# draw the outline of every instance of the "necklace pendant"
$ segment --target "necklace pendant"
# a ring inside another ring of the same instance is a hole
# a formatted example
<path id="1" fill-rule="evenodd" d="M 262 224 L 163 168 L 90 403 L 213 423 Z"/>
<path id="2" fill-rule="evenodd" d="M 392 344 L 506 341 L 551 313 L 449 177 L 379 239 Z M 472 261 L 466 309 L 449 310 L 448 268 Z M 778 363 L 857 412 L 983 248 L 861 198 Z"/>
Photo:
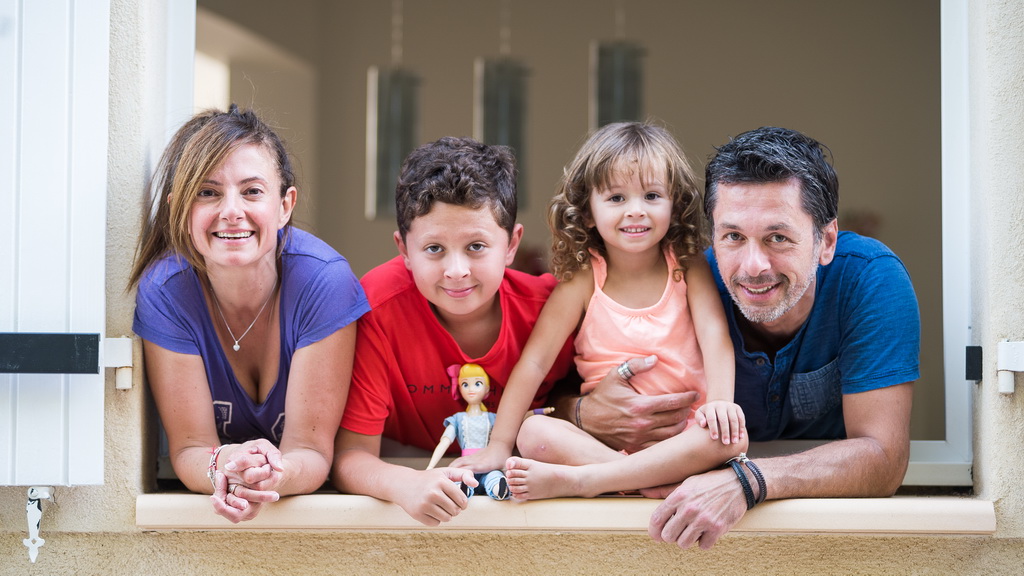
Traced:
<path id="1" fill-rule="evenodd" d="M 240 346 L 237 340 L 233 346 L 233 350 L 237 352 L 238 351 L 240 350 Z"/>

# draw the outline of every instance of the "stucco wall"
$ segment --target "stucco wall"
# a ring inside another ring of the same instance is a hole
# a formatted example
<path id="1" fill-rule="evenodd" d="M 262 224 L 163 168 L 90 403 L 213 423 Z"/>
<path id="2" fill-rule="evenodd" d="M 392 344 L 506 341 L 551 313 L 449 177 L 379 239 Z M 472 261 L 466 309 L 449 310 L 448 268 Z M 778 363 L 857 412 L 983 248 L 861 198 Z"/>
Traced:
<path id="1" fill-rule="evenodd" d="M 1002 338 L 1024 340 L 1024 309 L 1021 305 L 1024 282 L 1024 193 L 1024 117 L 1021 100 L 1024 12 L 1016 0 L 979 0 L 971 3 L 972 175 L 972 232 L 963 238 L 972 248 L 974 338 L 986 350 L 985 377 L 977 391 L 976 480 L 980 497 L 996 501 L 999 527 L 995 537 L 777 536 L 729 535 L 712 551 L 682 551 L 652 542 L 644 535 L 492 533 L 473 535 L 430 532 L 408 533 L 144 533 L 134 528 L 134 499 L 150 481 L 142 468 L 153 460 L 144 451 L 149 410 L 144 386 L 117 392 L 108 381 L 106 404 L 106 483 L 101 487 L 57 488 L 55 504 L 46 503 L 41 534 L 46 540 L 36 564 L 29 564 L 25 547 L 25 488 L 0 488 L 0 574 L 253 574 L 514 572 L 519 573 L 703 573 L 1017 574 L 1024 559 L 1024 506 L 1019 473 L 1024 436 L 1022 395 L 1002 396 L 994 391 L 995 343 Z M 112 0 L 111 24 L 111 105 L 108 223 L 108 336 L 129 332 L 133 302 L 122 290 L 138 227 L 139 195 L 152 155 L 145 145 L 171 112 L 164 108 L 160 22 L 166 0 Z"/>
<path id="2" fill-rule="evenodd" d="M 443 534 L 156 534 L 61 534 L 46 543 L 35 566 L 20 558 L 19 544 L 5 540 L 0 550 L 5 562 L 0 574 L 124 574 L 211 575 L 410 574 L 515 574 L 519 575 L 592 574 L 754 574 L 804 575 L 820 574 L 1019 575 L 1024 553 L 1020 542 L 986 538 L 892 538 L 821 536 L 770 538 L 754 536 L 728 536 L 710 551 L 682 550 L 654 543 L 644 536 L 552 534 L 548 535 L 492 534 L 481 536 Z"/>
<path id="3" fill-rule="evenodd" d="M 972 245 L 972 297 L 975 341 L 984 346 L 987 381 L 981 383 L 976 395 L 975 484 L 979 495 L 996 503 L 1001 533 L 1024 536 L 1024 496 L 1015 462 L 1021 457 L 1024 435 L 1024 379 L 1017 377 L 1018 392 L 1013 395 L 998 394 L 995 383 L 996 345 L 1001 340 L 1024 341 L 1024 162 L 1024 28 L 1024 4 L 1008 0 L 973 3 L 970 22 L 971 125 L 972 222 L 970 235 L 964 239 Z"/>

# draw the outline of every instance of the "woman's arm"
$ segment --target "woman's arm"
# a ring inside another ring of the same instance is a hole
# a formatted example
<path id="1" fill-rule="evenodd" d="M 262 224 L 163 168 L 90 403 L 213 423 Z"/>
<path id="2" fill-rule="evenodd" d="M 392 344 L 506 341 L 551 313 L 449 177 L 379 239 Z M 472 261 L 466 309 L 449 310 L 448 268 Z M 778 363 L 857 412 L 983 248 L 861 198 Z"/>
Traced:
<path id="1" fill-rule="evenodd" d="M 292 358 L 285 408 L 285 429 L 280 445 L 281 464 L 279 480 L 261 488 L 268 490 L 275 490 L 282 495 L 308 493 L 319 489 L 327 479 L 334 456 L 334 441 L 344 409 L 351 380 L 357 325 L 353 322 L 324 339 L 297 350 Z"/>
<path id="2" fill-rule="evenodd" d="M 202 358 L 196 355 L 173 352 L 149 341 L 143 340 L 146 374 L 163 426 L 167 434 L 171 462 L 177 476 L 190 491 L 209 494 L 213 492 L 207 472 L 212 452 L 220 443 L 216 429 L 211 396 Z M 223 449 L 217 461 L 224 462 Z"/>
<path id="3" fill-rule="evenodd" d="M 197 355 L 176 353 L 144 340 L 145 363 L 147 376 L 168 439 L 171 462 L 176 474 L 189 490 L 213 495 L 211 499 L 214 511 L 234 522 L 250 519 L 258 513 L 264 502 L 277 501 L 278 495 L 273 491 L 252 490 L 244 496 L 228 492 L 230 482 L 238 483 L 240 479 L 232 472 L 224 470 L 223 466 L 242 445 L 225 445 L 216 454 L 217 473 L 214 478 L 218 485 L 216 492 L 208 474 L 211 459 L 220 442 L 216 429 L 212 400 L 202 358 Z"/>

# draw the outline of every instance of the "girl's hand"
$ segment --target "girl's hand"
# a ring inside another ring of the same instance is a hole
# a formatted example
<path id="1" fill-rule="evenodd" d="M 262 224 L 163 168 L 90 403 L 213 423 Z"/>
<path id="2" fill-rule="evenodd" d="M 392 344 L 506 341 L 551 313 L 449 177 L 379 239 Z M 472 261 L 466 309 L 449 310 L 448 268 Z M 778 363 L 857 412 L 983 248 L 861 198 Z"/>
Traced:
<path id="1" fill-rule="evenodd" d="M 735 403 L 724 401 L 711 401 L 698 408 L 695 414 L 695 418 L 698 425 L 709 430 L 710 436 L 714 441 L 720 437 L 724 445 L 737 443 L 746 435 L 745 418 L 741 408 Z"/>
<path id="2" fill-rule="evenodd" d="M 468 469 L 476 473 L 482 473 L 489 472 L 493 470 L 503 470 L 506 461 L 511 455 L 511 450 L 503 450 L 491 443 L 486 447 L 468 456 L 462 456 L 458 458 L 451 463 L 451 467 Z"/>

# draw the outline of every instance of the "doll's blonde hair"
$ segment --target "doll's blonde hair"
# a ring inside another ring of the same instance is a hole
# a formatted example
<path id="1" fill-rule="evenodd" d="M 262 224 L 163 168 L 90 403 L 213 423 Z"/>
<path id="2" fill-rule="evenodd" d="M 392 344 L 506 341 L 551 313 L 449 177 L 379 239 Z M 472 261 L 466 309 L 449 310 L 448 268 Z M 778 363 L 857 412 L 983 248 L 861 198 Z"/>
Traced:
<path id="1" fill-rule="evenodd" d="M 467 363 L 460 366 L 456 365 L 449 366 L 448 373 L 452 379 L 452 398 L 458 401 L 461 397 L 459 390 L 460 386 L 460 381 L 464 379 L 477 377 L 482 378 L 488 391 L 485 397 L 490 394 L 490 380 L 488 375 L 480 365 L 472 363 Z M 487 411 L 486 406 L 483 404 L 479 405 L 483 411 Z"/>

